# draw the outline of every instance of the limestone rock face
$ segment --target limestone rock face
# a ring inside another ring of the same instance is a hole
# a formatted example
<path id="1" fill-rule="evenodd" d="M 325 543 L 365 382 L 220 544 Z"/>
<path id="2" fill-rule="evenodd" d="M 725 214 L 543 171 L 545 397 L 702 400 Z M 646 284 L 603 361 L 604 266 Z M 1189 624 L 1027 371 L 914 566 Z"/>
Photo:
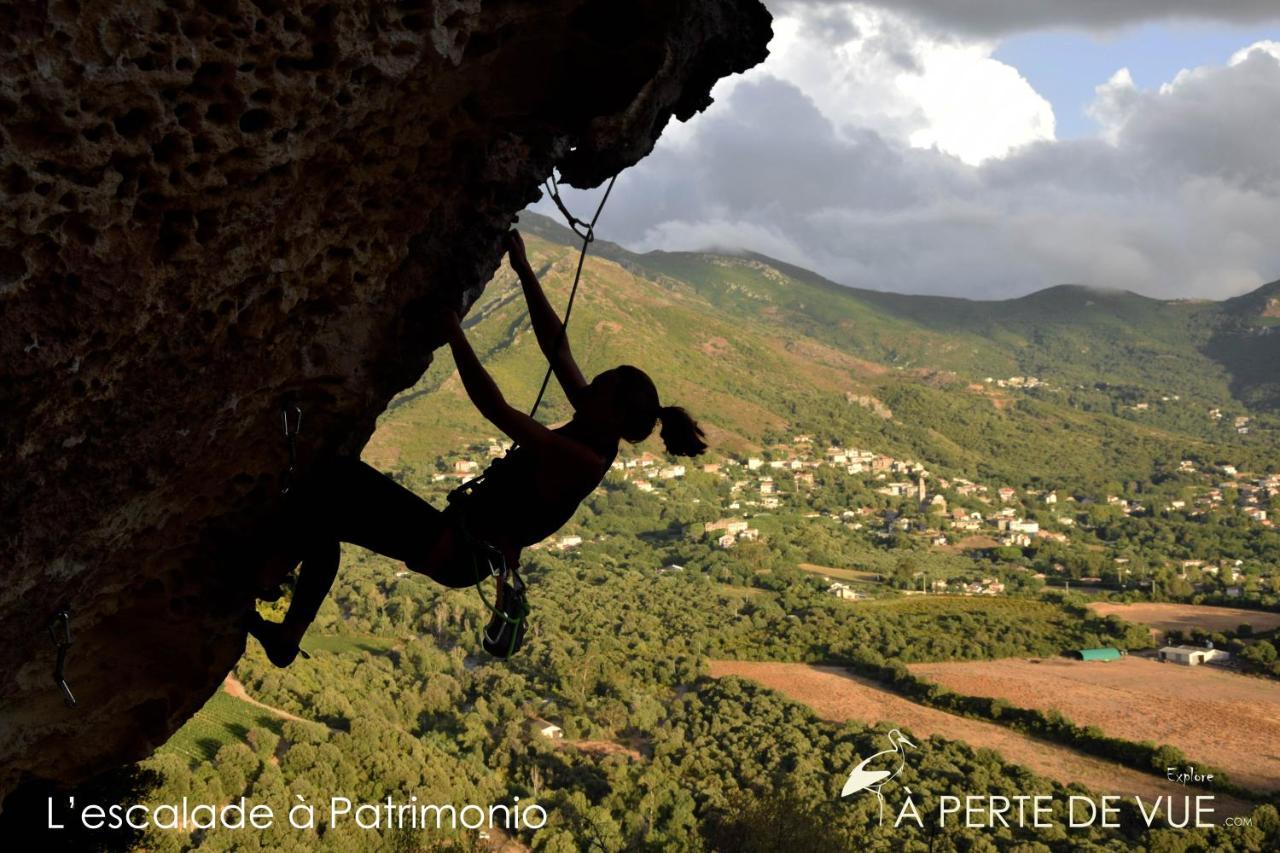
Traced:
<path id="1" fill-rule="evenodd" d="M 244 649 L 242 620 L 270 566 L 244 542 L 276 504 L 286 460 L 280 402 L 291 393 L 303 408 L 300 465 L 322 453 L 358 453 L 388 401 L 420 376 L 431 358 L 433 305 L 469 304 L 500 261 L 501 235 L 555 165 L 574 186 L 594 186 L 647 154 L 669 117 L 687 118 L 707 105 L 713 82 L 764 59 L 770 16 L 756 0 L 446 0 L 415 2 L 51 0 L 0 4 L 0 629 L 0 794 L 27 778 L 68 782 L 149 753 L 208 699 Z M 66 678 L 80 705 L 70 710 L 51 678 L 56 654 L 47 625 L 64 603 L 73 609 Z"/>

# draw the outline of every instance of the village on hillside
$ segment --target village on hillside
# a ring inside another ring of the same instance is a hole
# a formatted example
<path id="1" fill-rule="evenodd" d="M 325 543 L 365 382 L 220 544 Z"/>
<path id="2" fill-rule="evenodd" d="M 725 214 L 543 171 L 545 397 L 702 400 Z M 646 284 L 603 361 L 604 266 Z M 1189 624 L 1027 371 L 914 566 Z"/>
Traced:
<path id="1" fill-rule="evenodd" d="M 1246 523 L 1273 528 L 1272 508 L 1280 498 L 1280 472 L 1261 475 L 1243 473 L 1231 464 L 1204 466 L 1190 458 L 1180 462 L 1178 473 L 1193 483 L 1167 499 L 1111 494 L 1088 496 L 1057 490 L 1035 490 L 933 473 L 923 463 L 869 450 L 819 443 L 809 434 L 797 434 L 744 459 L 728 455 L 694 464 L 673 461 L 646 451 L 621 457 L 612 464 L 613 482 L 665 500 L 664 489 L 694 472 L 728 486 L 719 517 L 687 530 L 687 536 L 722 550 L 762 539 L 754 518 L 796 512 L 806 519 L 824 518 L 877 540 L 904 536 L 927 548 L 981 557 L 996 553 L 1009 555 L 1053 543 L 1067 548 L 1101 517 L 1155 517 L 1195 519 L 1211 512 L 1234 512 Z M 1228 599 L 1248 597 L 1244 560 L 1182 559 L 1165 563 L 1192 592 L 1218 591 Z M 479 475 L 487 463 L 510 449 L 510 441 L 494 439 L 467 449 L 469 454 L 442 460 L 433 478 L 437 483 L 465 482 Z M 844 478 L 880 499 L 833 511 L 815 509 L 810 498 L 821 478 Z M 1007 590 L 1000 577 L 925 580 L 919 572 L 917 589 L 902 591 L 997 596 Z M 1104 573 L 1071 577 L 1065 565 L 1054 563 L 1033 575 L 1037 580 L 1080 588 L 1104 583 Z M 1111 554 L 1111 575 L 1138 588 L 1152 589 L 1156 582 L 1130 570 L 1128 556 Z M 575 533 L 564 533 L 536 546 L 565 552 L 581 545 L 584 539 Z M 832 576 L 828 590 L 833 596 L 854 600 L 865 596 L 852 585 Z M 1247 580 L 1256 586 L 1275 587 L 1275 566 L 1259 566 Z"/>

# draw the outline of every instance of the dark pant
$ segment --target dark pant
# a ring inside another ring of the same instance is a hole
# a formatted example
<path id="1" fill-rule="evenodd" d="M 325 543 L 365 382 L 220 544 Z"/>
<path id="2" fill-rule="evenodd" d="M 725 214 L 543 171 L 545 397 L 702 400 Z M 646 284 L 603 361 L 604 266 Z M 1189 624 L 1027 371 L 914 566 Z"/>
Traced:
<path id="1" fill-rule="evenodd" d="M 405 563 L 408 567 L 452 588 L 475 585 L 481 578 L 450 513 L 437 510 L 422 498 L 356 458 L 340 458 L 314 467 L 285 497 L 281 530 L 284 549 L 303 562 L 285 624 L 302 631 L 313 621 L 337 574 L 341 542 L 351 543 Z"/>

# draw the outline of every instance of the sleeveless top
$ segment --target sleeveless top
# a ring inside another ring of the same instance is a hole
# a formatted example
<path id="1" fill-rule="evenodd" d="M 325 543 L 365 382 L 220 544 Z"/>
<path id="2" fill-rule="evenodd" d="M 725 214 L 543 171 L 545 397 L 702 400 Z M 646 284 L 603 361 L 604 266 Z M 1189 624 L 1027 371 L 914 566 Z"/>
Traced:
<path id="1" fill-rule="evenodd" d="M 458 487 L 449 497 L 449 511 L 464 513 L 466 525 L 476 537 L 498 546 L 507 545 L 522 548 L 540 541 L 561 528 L 573 516 L 579 505 L 600 483 L 616 455 L 616 447 L 602 449 L 583 442 L 603 458 L 599 478 L 582 477 L 579 488 L 564 492 L 554 504 L 543 497 L 538 490 L 538 478 L 555 476 L 545 466 L 571 464 L 557 460 L 540 460 L 535 452 L 527 447 L 517 446 L 495 460 L 476 478 Z"/>

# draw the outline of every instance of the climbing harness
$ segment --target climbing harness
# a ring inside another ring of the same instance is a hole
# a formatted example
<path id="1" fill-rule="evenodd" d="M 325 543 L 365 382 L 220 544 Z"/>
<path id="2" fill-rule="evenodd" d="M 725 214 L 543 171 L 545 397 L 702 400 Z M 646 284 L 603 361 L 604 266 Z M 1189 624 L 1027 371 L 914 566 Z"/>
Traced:
<path id="1" fill-rule="evenodd" d="M 302 419 L 302 408 L 291 398 L 286 398 L 282 406 L 283 433 L 288 447 L 288 466 L 282 478 L 281 496 L 288 494 L 291 488 L 297 465 L 297 441 Z M 289 423 L 291 414 L 293 415 L 293 424 Z"/>
<path id="2" fill-rule="evenodd" d="M 72 643 L 70 627 L 70 606 L 65 606 L 56 613 L 48 626 L 49 634 L 57 652 L 56 662 L 53 673 L 53 680 L 60 689 L 63 695 L 65 703 L 69 708 L 77 708 L 77 702 L 65 678 L 65 666 L 67 653 Z"/>
<path id="3" fill-rule="evenodd" d="M 525 596 L 526 587 L 515 567 L 508 566 L 502 550 L 475 536 L 471 531 L 463 505 L 451 503 L 458 490 L 450 495 L 451 506 L 458 518 L 455 527 L 463 535 L 475 576 L 475 587 L 482 604 L 492 615 L 482 632 L 482 645 L 488 653 L 501 659 L 509 659 L 522 644 L 527 624 L 527 618 L 531 612 Z M 494 577 L 501 592 L 502 606 L 490 602 L 483 592 L 482 585 L 487 576 Z M 481 562 L 486 566 L 482 571 Z"/>
<path id="4" fill-rule="evenodd" d="M 557 348 L 567 335 L 567 331 L 589 246 L 595 239 L 594 228 L 605 206 L 617 178 L 616 174 L 611 178 L 590 222 L 584 222 L 570 213 L 560 196 L 557 181 L 553 172 L 546 182 L 544 187 L 554 203 L 564 217 L 570 229 L 583 240 L 574 278 L 561 327 L 555 343 L 551 349 Z M 553 367 L 549 365 L 530 413 L 531 417 L 535 416 L 553 375 Z"/>

